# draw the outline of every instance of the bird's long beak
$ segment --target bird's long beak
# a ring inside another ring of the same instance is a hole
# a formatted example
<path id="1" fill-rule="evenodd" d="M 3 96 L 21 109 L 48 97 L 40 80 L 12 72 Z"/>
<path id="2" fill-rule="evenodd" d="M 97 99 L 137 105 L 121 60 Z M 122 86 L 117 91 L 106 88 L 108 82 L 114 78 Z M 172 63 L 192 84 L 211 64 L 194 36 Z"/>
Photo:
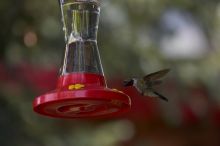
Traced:
<path id="1" fill-rule="evenodd" d="M 133 84 L 133 80 L 132 79 L 130 80 L 125 80 L 123 83 L 123 84 L 125 87 L 128 86 L 132 86 Z"/>

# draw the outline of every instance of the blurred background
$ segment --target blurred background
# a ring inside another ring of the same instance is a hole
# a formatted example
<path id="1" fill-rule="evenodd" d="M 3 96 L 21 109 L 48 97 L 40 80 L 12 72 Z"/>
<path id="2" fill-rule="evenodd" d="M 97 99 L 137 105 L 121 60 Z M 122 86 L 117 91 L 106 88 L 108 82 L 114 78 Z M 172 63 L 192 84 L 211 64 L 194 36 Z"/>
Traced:
<path id="1" fill-rule="evenodd" d="M 132 97 L 132 110 L 122 116 L 106 119 L 83 119 L 67 120 L 44 117 L 34 113 L 32 109 L 32 102 L 34 98 L 48 91 L 55 89 L 64 52 L 64 35 L 62 28 L 60 9 L 57 0 L 21 0 L 17 1 L 7 0 L 1 0 L 0 7 L 0 92 L 0 146 L 114 146 L 220 146 L 220 98 L 219 94 L 220 86 L 220 2 L 216 0 L 122 0 L 103 0 L 102 4 L 98 37 L 98 43 L 105 75 L 109 86 L 122 90 Z M 171 70 L 164 83 L 158 90 L 170 99 L 168 103 L 155 98 L 142 98 L 134 88 L 122 88 L 123 79 L 136 76 L 141 76 L 164 68 L 170 68 Z"/>

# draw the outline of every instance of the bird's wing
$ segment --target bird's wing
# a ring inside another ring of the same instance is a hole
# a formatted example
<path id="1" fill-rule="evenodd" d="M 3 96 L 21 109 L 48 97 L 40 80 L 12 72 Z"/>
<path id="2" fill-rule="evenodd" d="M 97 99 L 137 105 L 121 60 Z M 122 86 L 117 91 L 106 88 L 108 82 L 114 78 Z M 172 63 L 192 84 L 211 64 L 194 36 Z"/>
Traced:
<path id="1" fill-rule="evenodd" d="M 154 86 L 162 84 L 162 80 L 157 80 L 152 82 L 152 86 Z"/>
<path id="2" fill-rule="evenodd" d="M 146 75 L 145 77 L 144 75 L 144 80 L 147 81 L 153 81 L 161 78 L 167 74 L 170 70 L 171 69 L 164 69 L 159 71 Z"/>

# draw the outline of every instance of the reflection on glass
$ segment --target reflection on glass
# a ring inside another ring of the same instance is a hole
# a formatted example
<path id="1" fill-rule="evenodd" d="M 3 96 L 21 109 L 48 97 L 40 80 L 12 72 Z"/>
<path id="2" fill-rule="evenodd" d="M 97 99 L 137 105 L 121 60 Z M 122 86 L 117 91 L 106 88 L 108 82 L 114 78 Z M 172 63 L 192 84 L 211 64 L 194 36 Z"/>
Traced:
<path id="1" fill-rule="evenodd" d="M 82 1 L 69 0 L 67 1 L 61 1 L 61 8 L 63 20 L 64 30 L 65 34 L 66 48 L 64 62 L 62 70 L 62 74 L 70 73 L 75 72 L 83 72 L 92 73 L 103 74 L 102 66 L 101 65 L 99 53 L 97 45 L 97 35 L 99 15 L 100 11 L 99 4 L 93 1 Z"/>

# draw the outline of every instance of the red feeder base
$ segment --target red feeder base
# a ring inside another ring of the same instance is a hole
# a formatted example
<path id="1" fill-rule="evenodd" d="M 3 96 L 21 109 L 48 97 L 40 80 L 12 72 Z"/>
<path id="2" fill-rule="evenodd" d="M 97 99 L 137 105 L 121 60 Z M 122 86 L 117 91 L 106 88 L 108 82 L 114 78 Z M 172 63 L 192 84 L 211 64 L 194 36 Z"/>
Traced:
<path id="1" fill-rule="evenodd" d="M 74 73 L 75 74 L 70 74 L 60 77 L 58 81 L 58 86 L 56 90 L 38 97 L 34 99 L 33 105 L 34 111 L 41 114 L 53 117 L 66 118 L 80 118 L 87 117 L 106 116 L 110 116 L 125 112 L 129 109 L 131 104 L 129 96 L 120 91 L 113 89 L 106 88 L 105 80 L 103 76 L 94 74 Z"/>

